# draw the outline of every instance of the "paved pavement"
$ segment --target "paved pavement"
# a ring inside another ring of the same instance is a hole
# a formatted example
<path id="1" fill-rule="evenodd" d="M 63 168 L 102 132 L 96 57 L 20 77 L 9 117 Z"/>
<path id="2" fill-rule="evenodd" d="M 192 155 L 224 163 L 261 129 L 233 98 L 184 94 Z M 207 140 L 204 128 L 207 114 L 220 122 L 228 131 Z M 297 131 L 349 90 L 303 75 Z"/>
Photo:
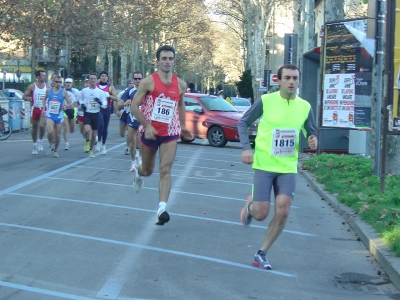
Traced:
<path id="1" fill-rule="evenodd" d="M 190 145 L 180 144 L 172 172 L 173 185 L 168 208 L 172 220 L 164 226 L 155 226 L 158 197 L 158 160 L 155 173 L 146 179 L 142 192 L 137 194 L 133 191 L 129 157 L 124 155 L 124 139 L 118 136 L 117 120 L 112 117 L 107 154 L 90 159 L 83 152 L 83 139 L 77 131 L 70 137 L 70 151 L 60 150 L 60 158 L 51 158 L 42 153 L 32 156 L 29 133 L 14 134 L 9 140 L 0 142 L 0 290 L 0 299 L 191 299 L 396 299 L 400 293 L 387 277 L 386 267 L 379 264 L 359 239 L 360 233 L 349 225 L 337 211 L 314 190 L 303 176 L 298 176 L 297 193 L 286 228 L 267 255 L 275 270 L 267 271 L 251 266 L 252 258 L 264 237 L 271 215 L 265 222 L 254 222 L 246 229 L 239 222 L 239 212 L 251 187 L 252 169 L 240 162 L 241 151 L 238 144 L 230 143 L 225 148 L 213 148 L 205 141 L 196 141 Z"/>

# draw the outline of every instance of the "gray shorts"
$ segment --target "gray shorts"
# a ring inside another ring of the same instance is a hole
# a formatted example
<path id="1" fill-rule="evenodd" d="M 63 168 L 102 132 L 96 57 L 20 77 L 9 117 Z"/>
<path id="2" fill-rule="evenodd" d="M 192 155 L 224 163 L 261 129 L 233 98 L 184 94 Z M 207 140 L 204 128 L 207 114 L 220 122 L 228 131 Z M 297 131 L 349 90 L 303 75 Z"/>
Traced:
<path id="1" fill-rule="evenodd" d="M 270 201 L 270 197 L 272 188 L 273 187 L 275 197 L 281 194 L 287 195 L 293 199 L 296 186 L 296 173 L 276 173 L 259 170 L 255 170 L 254 178 L 253 183 L 253 201 Z"/>

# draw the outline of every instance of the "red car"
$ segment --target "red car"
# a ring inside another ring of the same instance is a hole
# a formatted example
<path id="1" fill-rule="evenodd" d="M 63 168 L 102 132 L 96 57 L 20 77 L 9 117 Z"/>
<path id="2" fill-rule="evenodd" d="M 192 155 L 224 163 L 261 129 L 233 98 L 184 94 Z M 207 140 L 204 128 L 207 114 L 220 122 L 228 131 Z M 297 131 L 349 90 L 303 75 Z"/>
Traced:
<path id="1" fill-rule="evenodd" d="M 211 146 L 218 147 L 224 147 L 228 142 L 239 142 L 239 137 L 237 127 L 238 122 L 242 116 L 242 113 L 224 99 L 219 97 L 204 94 L 190 93 L 186 93 L 184 97 L 186 109 L 186 127 L 191 131 L 195 138 L 208 139 Z M 255 124 L 249 130 L 250 143 L 254 143 L 257 129 Z M 185 143 L 189 143 L 193 141 L 185 140 L 181 137 L 181 141 Z"/>

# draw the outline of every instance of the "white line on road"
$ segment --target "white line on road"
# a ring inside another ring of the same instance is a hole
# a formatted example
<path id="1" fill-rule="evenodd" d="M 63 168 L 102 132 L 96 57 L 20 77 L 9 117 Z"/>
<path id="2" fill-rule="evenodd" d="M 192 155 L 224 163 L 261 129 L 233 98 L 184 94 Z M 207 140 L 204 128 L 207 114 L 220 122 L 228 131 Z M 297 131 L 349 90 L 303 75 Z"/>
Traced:
<path id="1" fill-rule="evenodd" d="M 287 277 L 298 277 L 292 274 L 271 270 L 265 270 L 252 266 L 234 262 L 201 255 L 178 251 L 144 245 L 102 238 L 97 237 L 78 234 L 71 233 L 62 231 L 53 230 L 42 228 L 5 223 L 0 223 L 0 226 L 30 230 L 34 231 L 43 232 L 61 235 L 70 237 L 79 238 L 101 242 L 119 245 L 148 250 L 154 251 L 186 257 L 207 261 L 218 263 L 234 267 L 237 267 L 254 271 L 259 271 L 265 274 L 273 274 L 282 276 Z"/>
<path id="2" fill-rule="evenodd" d="M 152 210 L 127 206 L 111 204 L 96 202 L 82 200 L 78 200 L 66 198 L 52 197 L 47 196 L 26 194 L 16 193 L 11 193 L 8 195 L 13 195 L 21 197 L 27 197 L 60 201 L 72 202 L 86 204 L 108 207 L 124 209 L 153 213 L 157 211 Z M 198 220 L 222 223 L 233 225 L 244 226 L 240 222 L 236 222 L 218 219 L 209 218 L 177 213 L 168 213 L 173 216 L 178 216 L 184 218 L 198 219 Z M 316 236 L 313 234 L 307 233 L 290 230 L 284 229 L 283 232 L 295 234 L 305 236 Z M 266 230 L 268 227 L 264 226 L 254 225 L 250 225 L 250 227 L 255 228 Z"/>

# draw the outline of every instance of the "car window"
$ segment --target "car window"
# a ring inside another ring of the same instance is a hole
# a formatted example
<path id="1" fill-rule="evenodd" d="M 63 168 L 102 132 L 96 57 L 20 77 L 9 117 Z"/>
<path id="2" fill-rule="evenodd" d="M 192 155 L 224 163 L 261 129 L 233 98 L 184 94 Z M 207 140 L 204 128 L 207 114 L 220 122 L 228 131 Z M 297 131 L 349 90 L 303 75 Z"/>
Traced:
<path id="1" fill-rule="evenodd" d="M 186 97 L 185 95 L 184 99 L 185 103 L 185 110 L 193 112 L 196 108 L 198 109 L 202 109 L 201 105 L 194 99 L 190 97 Z"/>
<path id="2" fill-rule="evenodd" d="M 239 111 L 232 105 L 224 99 L 219 97 L 199 97 L 200 100 L 209 110 L 214 111 L 234 112 L 235 112 Z"/>
<path id="3" fill-rule="evenodd" d="M 241 98 L 231 98 L 234 103 L 235 106 L 251 106 L 251 104 L 249 100 Z"/>

